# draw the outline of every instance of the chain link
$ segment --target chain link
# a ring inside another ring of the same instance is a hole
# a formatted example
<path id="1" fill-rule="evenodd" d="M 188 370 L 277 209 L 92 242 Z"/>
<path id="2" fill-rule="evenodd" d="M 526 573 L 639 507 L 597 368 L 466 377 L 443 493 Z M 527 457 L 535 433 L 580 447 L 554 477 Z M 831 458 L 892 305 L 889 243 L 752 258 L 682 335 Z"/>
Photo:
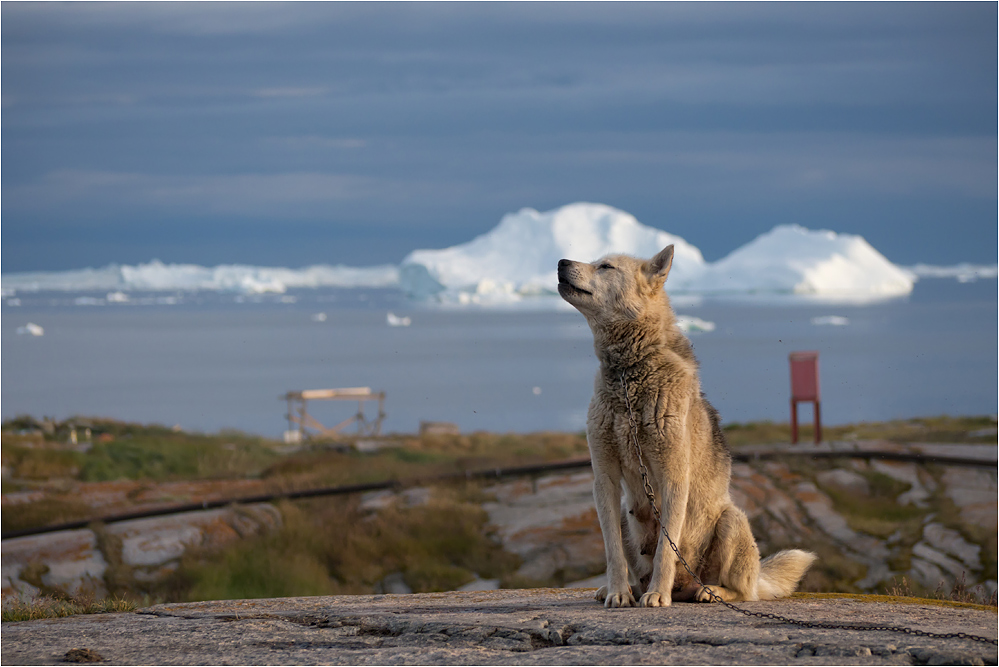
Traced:
<path id="1" fill-rule="evenodd" d="M 786 617 L 771 613 L 756 612 L 741 608 L 723 599 L 701 580 L 688 564 L 669 535 L 660 513 L 639 442 L 636 422 L 632 407 L 627 382 L 623 372 L 621 380 L 628 412 L 632 439 L 645 492 L 663 536 L 688 574 L 701 586 L 713 602 L 718 602 L 730 609 L 746 616 L 778 621 L 782 623 L 817 629 L 838 629 L 862 631 L 885 631 L 902 633 L 914 636 L 945 639 L 958 638 L 999 645 L 999 640 L 991 639 L 962 632 L 950 633 L 936 633 L 900 626 L 865 626 L 831 623 L 819 623 Z"/>

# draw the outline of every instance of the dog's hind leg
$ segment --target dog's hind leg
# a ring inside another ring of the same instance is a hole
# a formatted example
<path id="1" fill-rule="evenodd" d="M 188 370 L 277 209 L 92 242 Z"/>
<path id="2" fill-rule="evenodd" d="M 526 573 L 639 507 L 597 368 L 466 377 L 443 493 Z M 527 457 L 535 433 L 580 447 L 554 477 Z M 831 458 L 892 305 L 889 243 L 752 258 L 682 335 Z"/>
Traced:
<path id="1" fill-rule="evenodd" d="M 714 541 L 712 547 L 718 568 L 717 584 L 710 584 L 700 589 L 695 596 L 696 601 L 713 601 L 706 588 L 710 588 L 712 592 L 723 600 L 729 602 L 746 600 L 751 601 L 758 599 L 757 586 L 760 569 L 760 559 L 759 552 L 746 515 L 734 505 L 730 505 L 720 516 L 715 528 Z"/>

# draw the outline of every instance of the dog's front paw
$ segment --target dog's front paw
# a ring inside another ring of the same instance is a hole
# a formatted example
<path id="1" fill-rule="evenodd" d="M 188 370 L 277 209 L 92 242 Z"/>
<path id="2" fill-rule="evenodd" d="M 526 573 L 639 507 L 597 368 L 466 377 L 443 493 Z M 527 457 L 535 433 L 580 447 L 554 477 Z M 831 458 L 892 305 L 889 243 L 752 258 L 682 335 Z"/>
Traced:
<path id="1" fill-rule="evenodd" d="M 635 600 L 629 589 L 616 593 L 611 593 L 604 588 L 599 589 L 597 600 L 602 599 L 598 596 L 602 591 L 604 594 L 603 602 L 605 607 L 609 608 L 630 607 L 635 606 Z"/>
<path id="2" fill-rule="evenodd" d="M 651 591 L 642 595 L 639 602 L 639 606 L 644 607 L 663 607 L 671 605 L 671 598 L 667 595 L 663 595 L 658 592 Z"/>
<path id="3" fill-rule="evenodd" d="M 602 586 L 598 588 L 595 594 L 595 599 L 600 602 L 604 602 L 607 596 L 607 586 Z"/>

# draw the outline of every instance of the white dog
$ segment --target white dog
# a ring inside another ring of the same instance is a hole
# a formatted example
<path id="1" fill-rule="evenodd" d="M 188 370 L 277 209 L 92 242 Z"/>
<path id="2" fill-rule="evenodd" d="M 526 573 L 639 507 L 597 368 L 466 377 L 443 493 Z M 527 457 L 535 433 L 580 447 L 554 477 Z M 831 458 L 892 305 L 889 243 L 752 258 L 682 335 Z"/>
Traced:
<path id="1" fill-rule="evenodd" d="M 676 326 L 675 316 L 663 287 L 673 261 L 672 244 L 647 261 L 621 255 L 608 256 L 589 264 L 562 259 L 558 262 L 559 294 L 584 315 L 593 333 L 595 351 L 600 363 L 588 415 L 587 434 L 594 473 L 594 495 L 605 546 L 608 582 L 596 595 L 608 607 L 639 606 L 669 606 L 672 600 L 710 601 L 714 598 L 686 572 L 663 536 L 644 488 L 635 441 L 636 437 L 665 529 L 696 576 L 724 601 L 771 599 L 791 594 L 816 556 L 798 549 L 779 552 L 762 561 L 746 515 L 733 504 L 729 492 L 731 458 L 717 414 L 701 393 L 696 359 L 689 341 Z"/>

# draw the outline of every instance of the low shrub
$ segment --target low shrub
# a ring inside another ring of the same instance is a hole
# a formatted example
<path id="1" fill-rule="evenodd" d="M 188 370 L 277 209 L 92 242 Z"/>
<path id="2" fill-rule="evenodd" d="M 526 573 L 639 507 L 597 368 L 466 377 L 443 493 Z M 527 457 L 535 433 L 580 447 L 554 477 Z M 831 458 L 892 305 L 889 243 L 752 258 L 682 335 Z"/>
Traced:
<path id="1" fill-rule="evenodd" d="M 330 499 L 280 503 L 284 526 L 276 532 L 234 543 L 218 554 L 190 552 L 159 595 L 168 599 L 188 601 L 290 596 L 374 593 L 385 577 L 398 571 L 412 590 L 419 592 L 451 590 L 473 579 L 476 573 L 484 578 L 502 578 L 510 575 L 520 564 L 519 557 L 504 551 L 498 541 L 486 531 L 487 515 L 479 506 L 466 501 L 459 492 L 437 489 L 427 504 L 413 507 L 393 505 L 373 514 L 359 509 L 357 499 Z"/>
<path id="2" fill-rule="evenodd" d="M 87 519 L 93 511 L 90 506 L 76 499 L 56 497 L 48 497 L 36 501 L 23 503 L 5 508 L 2 514 L 2 532 L 8 532 L 43 526 L 47 526 Z"/>
<path id="3" fill-rule="evenodd" d="M 15 439 L 10 445 L 5 437 L 2 449 L 2 464 L 11 471 L 11 476 L 22 480 L 43 480 L 69 478 L 77 478 L 84 463 L 85 457 L 82 453 L 76 451 L 53 449 L 33 446 L 29 447 L 23 446 Z"/>

